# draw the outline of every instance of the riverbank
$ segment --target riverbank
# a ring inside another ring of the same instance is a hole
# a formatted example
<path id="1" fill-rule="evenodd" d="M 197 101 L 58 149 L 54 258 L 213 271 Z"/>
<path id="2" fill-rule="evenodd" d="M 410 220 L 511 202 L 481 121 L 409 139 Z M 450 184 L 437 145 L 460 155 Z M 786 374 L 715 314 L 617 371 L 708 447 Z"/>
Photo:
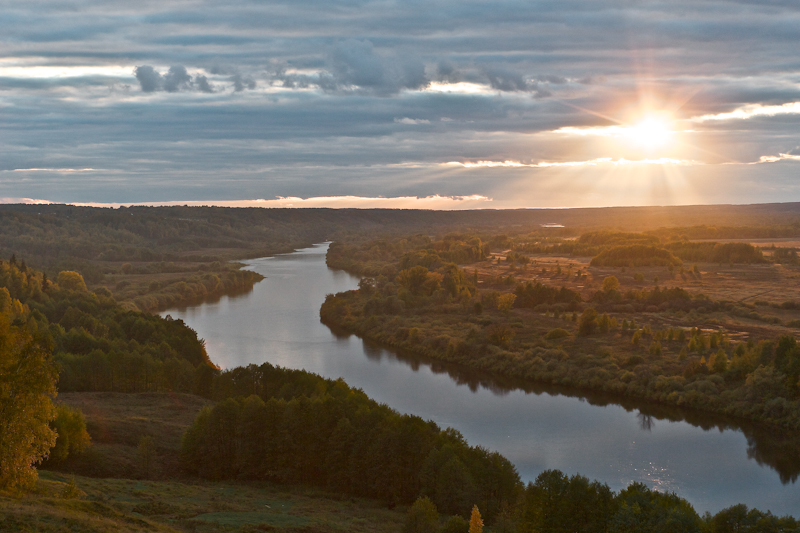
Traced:
<path id="1" fill-rule="evenodd" d="M 795 302 L 757 302 L 758 312 L 738 303 L 698 293 L 684 272 L 662 266 L 649 287 L 639 269 L 597 267 L 573 258 L 526 252 L 526 244 L 514 243 L 505 236 L 493 237 L 489 243 L 472 234 L 458 234 L 436 241 L 426 236 L 330 245 L 326 263 L 364 277 L 357 290 L 327 296 L 319 315 L 327 323 L 391 347 L 466 366 L 498 376 L 555 384 L 751 420 L 782 431 L 800 432 L 800 348 L 793 336 Z M 778 279 L 794 277 L 793 271 L 776 269 L 769 277 L 755 265 L 745 265 L 741 284 L 752 289 L 775 288 Z M 730 284 L 730 276 L 701 271 L 695 264 L 690 276 L 701 280 L 703 291 L 713 292 Z M 777 314 L 784 311 L 788 316 L 766 316 L 762 308 Z M 512 247 L 496 254 L 490 250 L 499 247 Z M 659 274 L 666 279 L 661 287 Z"/>
<path id="2" fill-rule="evenodd" d="M 769 395 L 767 388 L 775 385 L 772 374 L 765 370 L 759 373 L 762 382 L 746 382 L 737 387 L 726 386 L 724 377 L 712 374 L 701 374 L 687 378 L 678 371 L 662 374 L 657 371 L 668 367 L 646 368 L 643 356 L 630 361 L 635 355 L 614 353 L 610 348 L 622 342 L 622 333 L 610 333 L 607 342 L 588 349 L 586 340 L 563 328 L 575 328 L 571 323 L 549 316 L 530 317 L 531 313 L 505 315 L 484 313 L 480 317 L 459 313 L 455 307 L 444 313 L 432 311 L 416 314 L 367 314 L 362 311 L 369 299 L 355 291 L 330 296 L 321 306 L 320 315 L 324 322 L 378 343 L 445 362 L 461 364 L 499 377 L 521 379 L 611 394 L 624 399 L 634 398 L 759 422 L 783 431 L 800 431 L 800 406 L 797 401 Z M 543 339 L 532 346 L 504 347 L 480 341 L 476 333 L 489 327 L 515 329 L 518 337 L 522 336 L 520 329 L 532 327 L 531 320 L 539 322 L 532 333 Z M 549 331 L 562 329 L 565 335 L 555 339 L 543 340 Z M 650 338 L 639 341 L 644 345 L 651 344 Z"/>
<path id="3" fill-rule="evenodd" d="M 330 379 L 343 378 L 351 387 L 363 390 L 370 397 L 399 411 L 459 430 L 470 443 L 500 452 L 517 466 L 524 482 L 533 481 L 544 469 L 553 468 L 605 482 L 618 492 L 634 481 L 688 498 L 699 512 L 715 512 L 739 502 L 781 514 L 794 513 L 798 487 L 788 482 L 797 471 L 792 458 L 798 454 L 773 432 L 761 434 L 738 426 L 726 417 L 692 416 L 682 419 L 683 409 L 667 409 L 632 398 L 614 403 L 611 395 L 579 395 L 574 388 L 552 387 L 519 387 L 518 380 L 495 380 L 483 372 L 426 358 L 414 359 L 328 326 L 320 322 L 319 308 L 326 295 L 356 289 L 360 279 L 342 271 L 325 267 L 326 246 L 318 246 L 293 253 L 249 262 L 249 268 L 267 277 L 251 293 L 187 309 L 166 311 L 176 319 L 181 319 L 204 339 L 210 357 L 225 369 L 267 362 L 289 368 L 304 369 Z M 554 323 L 565 325 L 563 319 L 547 318 Z M 467 370 L 461 373 L 450 372 L 456 367 Z M 496 312 L 487 310 L 484 319 Z"/>

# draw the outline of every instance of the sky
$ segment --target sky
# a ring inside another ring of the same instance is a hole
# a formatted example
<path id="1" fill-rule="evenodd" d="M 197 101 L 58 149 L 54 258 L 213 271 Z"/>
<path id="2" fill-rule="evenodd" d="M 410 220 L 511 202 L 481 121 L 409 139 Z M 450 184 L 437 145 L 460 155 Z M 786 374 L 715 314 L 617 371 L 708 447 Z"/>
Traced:
<path id="1" fill-rule="evenodd" d="M 392 0 L 232 0 L 228 1 L 0 0 L 0 202 L 65 202 L 91 205 L 152 204 L 366 207 L 493 208 L 750 203 L 800 201 L 800 6 L 796 0 L 729 1 L 565 0 L 554 1 Z"/>

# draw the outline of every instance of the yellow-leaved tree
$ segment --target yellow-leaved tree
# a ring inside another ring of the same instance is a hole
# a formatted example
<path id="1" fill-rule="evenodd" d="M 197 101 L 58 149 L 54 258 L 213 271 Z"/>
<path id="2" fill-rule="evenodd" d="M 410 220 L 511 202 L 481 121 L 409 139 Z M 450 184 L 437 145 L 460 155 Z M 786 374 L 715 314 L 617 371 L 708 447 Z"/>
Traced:
<path id="1" fill-rule="evenodd" d="M 83 277 L 78 272 L 70 271 L 63 271 L 58 274 L 56 281 L 61 288 L 64 289 L 85 292 L 88 290 Z"/>
<path id="2" fill-rule="evenodd" d="M 474 505 L 472 511 L 470 521 L 469 529 L 469 533 L 483 533 L 483 522 L 477 505 Z"/>
<path id="3" fill-rule="evenodd" d="M 46 457 L 56 440 L 56 433 L 48 424 L 56 416 L 52 400 L 56 394 L 57 371 L 45 340 L 34 336 L 30 331 L 35 330 L 35 321 L 29 326 L 29 310 L 17 300 L 12 298 L 6 288 L 0 288 L 0 489 L 14 489 L 30 487 L 37 478 L 35 464 Z"/>

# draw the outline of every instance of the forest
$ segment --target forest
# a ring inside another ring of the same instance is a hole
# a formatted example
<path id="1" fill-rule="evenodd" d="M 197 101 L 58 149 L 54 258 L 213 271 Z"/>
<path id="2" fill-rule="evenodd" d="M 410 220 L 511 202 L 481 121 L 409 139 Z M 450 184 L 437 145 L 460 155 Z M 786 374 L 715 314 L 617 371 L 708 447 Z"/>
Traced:
<path id="1" fill-rule="evenodd" d="M 213 367 L 197 334 L 179 320 L 163 319 L 159 316 L 125 309 L 118 304 L 107 290 L 89 291 L 81 275 L 71 271 L 63 271 L 51 282 L 44 273 L 35 270 L 12 257 L 11 261 L 0 261 L 0 282 L 11 299 L 21 304 L 20 316 L 15 320 L 25 324 L 32 334 L 40 335 L 52 348 L 52 356 L 59 369 L 59 390 L 63 392 L 76 391 L 104 391 L 143 392 L 155 390 L 171 390 L 204 394 L 204 375 Z"/>
<path id="2" fill-rule="evenodd" d="M 80 272 L 91 290 L 102 287 L 111 291 L 117 301 L 131 309 L 152 312 L 251 289 L 259 277 L 247 272 L 234 274 L 241 265 L 228 262 L 267 256 L 329 240 L 349 241 L 367 238 L 409 235 L 435 228 L 439 232 L 505 232 L 535 235 L 538 243 L 526 245 L 596 255 L 599 246 L 632 244 L 630 234 L 624 242 L 605 239 L 577 242 L 567 239 L 591 232 L 616 233 L 605 228 L 635 228 L 649 232 L 638 241 L 671 243 L 694 239 L 792 237 L 800 235 L 800 227 L 797 223 L 798 204 L 773 204 L 746 206 L 699 206 L 656 208 L 571 209 L 558 212 L 559 228 L 542 227 L 552 222 L 552 210 L 447 211 L 372 209 L 283 209 L 192 207 L 121 207 L 117 209 L 54 205 L 0 205 L 0 257 L 18 256 L 52 278 L 63 270 Z M 705 244 L 693 254 L 712 254 Z"/>
<path id="3" fill-rule="evenodd" d="M 571 210 L 562 217 L 573 227 L 546 228 L 551 212 L 428 213 L 379 210 L 233 210 L 214 208 L 124 208 L 111 210 L 62 206 L 5 206 L 0 209 L 0 510 L 0 529 L 35 530 L 36 515 L 64 504 L 90 522 L 99 516 L 134 529 L 225 531 L 193 522 L 167 487 L 162 503 L 112 506 L 98 494 L 93 501 L 62 473 L 77 475 L 83 487 L 95 486 L 88 476 L 107 475 L 108 469 L 90 467 L 94 459 L 116 464 L 92 414 L 58 401 L 58 393 L 95 402 L 183 398 L 195 408 L 176 426 L 169 408 L 132 414 L 130 420 L 159 420 L 179 437 L 174 445 L 137 436 L 134 466 L 124 475 L 149 479 L 153 457 L 174 453 L 180 462 L 166 481 L 186 487 L 258 487 L 362 502 L 373 500 L 398 516 L 404 531 L 466 532 L 475 505 L 490 532 L 645 531 L 798 531 L 798 521 L 738 505 L 701 517 L 680 495 L 660 493 L 636 482 L 617 493 L 601 482 L 549 469 L 524 486 L 513 464 L 497 453 L 468 443 L 458 431 L 382 406 L 345 382 L 268 364 L 220 371 L 207 356 L 202 339 L 181 321 L 150 314 L 156 310 L 247 290 L 262 278 L 231 261 L 283 252 L 316 241 L 332 239 L 327 264 L 362 276 L 359 290 L 328 296 L 319 312 L 325 322 L 387 345 L 503 378 L 601 393 L 617 399 L 719 414 L 756 422 L 768 430 L 800 431 L 800 347 L 794 337 L 800 322 L 800 306 L 787 291 L 771 292 L 794 274 L 795 249 L 713 241 L 729 238 L 791 238 L 799 234 L 794 211 L 747 206 L 713 208 L 705 218 L 689 208 L 654 209 L 643 233 L 629 233 L 624 223 L 645 221 L 647 212 L 634 208 L 597 211 Z M 757 296 L 726 297 L 733 275 L 749 276 Z M 270 529 L 307 532 L 349 530 L 329 525 L 291 525 Z M 36 510 L 24 516 L 15 502 L 25 494 Z M 800 475 L 800 466 L 791 464 L 781 470 L 792 481 Z M 61 497 L 36 496 L 56 482 Z M 695 226 L 660 227 L 678 219 Z M 212 497 L 208 509 L 223 509 Z"/>

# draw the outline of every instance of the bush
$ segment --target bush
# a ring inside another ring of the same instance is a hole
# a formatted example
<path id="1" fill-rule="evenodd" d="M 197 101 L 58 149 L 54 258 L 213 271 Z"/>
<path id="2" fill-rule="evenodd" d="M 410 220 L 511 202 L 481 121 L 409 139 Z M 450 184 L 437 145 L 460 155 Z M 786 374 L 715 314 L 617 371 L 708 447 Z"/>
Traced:
<path id="1" fill-rule="evenodd" d="M 592 334 L 597 327 L 597 311 L 592 308 L 587 308 L 582 313 L 579 319 L 579 334 L 584 336 Z"/>
<path id="2" fill-rule="evenodd" d="M 435 533 L 438 528 L 438 513 L 436 507 L 428 497 L 419 497 L 409 509 L 405 524 L 402 529 L 403 533 Z"/>
<path id="3" fill-rule="evenodd" d="M 468 521 L 463 518 L 459 516 L 451 516 L 447 521 L 438 531 L 438 533 L 469 533 L 470 525 Z"/>
<path id="4" fill-rule="evenodd" d="M 56 281 L 62 289 L 84 292 L 88 290 L 82 276 L 78 272 L 70 271 L 63 271 L 58 274 Z"/>
<path id="5" fill-rule="evenodd" d="M 569 336 L 571 334 L 567 330 L 560 328 L 556 328 L 551 330 L 545 335 L 545 339 L 552 340 L 564 338 Z"/>
<path id="6" fill-rule="evenodd" d="M 51 426 L 58 434 L 55 446 L 51 449 L 50 454 L 46 464 L 57 464 L 66 460 L 68 456 L 78 454 L 85 450 L 91 443 L 91 439 L 86 429 L 86 424 L 82 412 L 78 409 L 62 404 L 56 408 L 56 418 L 51 422 Z"/>

